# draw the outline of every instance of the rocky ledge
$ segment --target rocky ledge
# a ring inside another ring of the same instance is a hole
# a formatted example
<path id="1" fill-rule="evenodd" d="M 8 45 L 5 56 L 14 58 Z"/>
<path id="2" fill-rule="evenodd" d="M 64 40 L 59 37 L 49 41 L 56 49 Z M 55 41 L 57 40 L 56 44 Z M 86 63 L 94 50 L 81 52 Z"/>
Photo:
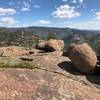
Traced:
<path id="1" fill-rule="evenodd" d="M 18 55 L 17 59 L 23 58 L 27 58 L 28 57 L 32 59 L 31 61 L 36 67 L 32 69 L 28 69 L 14 68 L 1 68 L 0 71 L 0 100 L 99 100 L 100 98 L 100 77 L 99 72 L 100 74 L 100 70 L 99 67 L 95 73 L 91 75 L 85 74 L 80 73 L 74 66 L 71 62 L 69 58 L 62 56 L 63 51 L 57 51 L 45 53 L 43 51 L 35 49 L 31 49 L 33 50 L 26 50 L 25 53 L 26 54 L 28 54 L 27 56 L 25 55 L 23 57 L 21 52 L 21 56 Z M 8 53 L 6 52 L 8 57 L 8 55 L 14 57 L 15 55 L 16 54 L 12 52 Z M 3 53 L 4 55 L 4 51 L 5 51 L 4 49 Z M 11 49 L 7 49 L 10 50 L 11 52 Z M 27 51 L 29 52 L 27 53 L 26 51 Z M 31 53 L 30 56 L 29 53 L 30 53 Z M 13 49 L 14 51 L 14 46 Z M 25 60 L 27 59 L 22 59 Z"/>

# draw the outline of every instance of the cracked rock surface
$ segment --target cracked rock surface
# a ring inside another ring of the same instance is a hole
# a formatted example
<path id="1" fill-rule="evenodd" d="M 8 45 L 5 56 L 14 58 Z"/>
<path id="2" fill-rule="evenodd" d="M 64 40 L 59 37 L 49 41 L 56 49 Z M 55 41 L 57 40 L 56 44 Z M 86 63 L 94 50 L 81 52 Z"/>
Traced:
<path id="1" fill-rule="evenodd" d="M 83 75 L 76 69 L 75 68 L 69 59 L 70 58 L 64 57 L 62 56 L 62 52 L 60 51 L 54 51 L 56 52 L 44 53 L 38 53 L 30 55 L 31 58 L 33 58 L 33 60 L 32 62 L 39 66 L 37 67 L 39 68 L 31 69 L 22 69 L 16 68 L 18 69 L 12 68 L 14 69 L 10 68 L 6 69 L 7 68 L 0 69 L 0 100 L 100 100 L 100 81 L 99 68 L 97 72 L 92 75 Z"/>

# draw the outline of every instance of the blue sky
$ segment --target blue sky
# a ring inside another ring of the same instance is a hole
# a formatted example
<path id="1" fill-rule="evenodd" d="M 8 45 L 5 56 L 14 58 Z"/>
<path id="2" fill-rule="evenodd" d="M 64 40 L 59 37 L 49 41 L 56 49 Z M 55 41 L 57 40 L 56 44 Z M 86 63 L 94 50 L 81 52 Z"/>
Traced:
<path id="1" fill-rule="evenodd" d="M 0 26 L 13 27 L 19 27 L 34 26 L 38 26 L 55 27 L 66 27 L 82 29 L 87 29 L 100 30 L 100 0 L 0 0 Z"/>

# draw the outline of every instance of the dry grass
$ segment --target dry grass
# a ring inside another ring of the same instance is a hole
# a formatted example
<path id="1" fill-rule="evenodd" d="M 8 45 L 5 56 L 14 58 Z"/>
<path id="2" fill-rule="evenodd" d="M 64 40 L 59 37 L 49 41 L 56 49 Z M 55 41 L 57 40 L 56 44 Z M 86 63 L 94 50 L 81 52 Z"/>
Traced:
<path id="1" fill-rule="evenodd" d="M 36 68 L 37 64 L 36 66 L 32 61 L 24 61 L 20 59 L 16 58 L 2 57 L 0 59 L 0 68 L 27 68 L 32 69 Z"/>

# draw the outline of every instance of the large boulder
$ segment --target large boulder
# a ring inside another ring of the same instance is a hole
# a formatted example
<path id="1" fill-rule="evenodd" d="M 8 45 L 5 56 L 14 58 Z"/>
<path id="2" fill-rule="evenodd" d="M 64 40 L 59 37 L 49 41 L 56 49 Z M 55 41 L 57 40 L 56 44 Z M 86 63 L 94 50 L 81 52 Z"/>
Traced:
<path id="1" fill-rule="evenodd" d="M 94 72 L 96 68 L 97 58 L 95 53 L 89 45 L 85 43 L 81 43 L 83 44 L 76 44 L 78 45 L 74 44 L 70 45 L 67 50 L 68 57 L 70 58 L 72 62 L 78 70 L 84 73 L 93 73 Z"/>
<path id="2" fill-rule="evenodd" d="M 59 51 L 63 49 L 64 47 L 64 41 L 62 40 L 51 39 L 47 41 L 41 40 L 41 42 L 40 40 L 36 46 L 37 49 L 40 49 L 48 51 Z"/>
<path id="3" fill-rule="evenodd" d="M 51 39 L 47 42 L 46 47 L 52 51 L 59 51 L 63 49 L 64 47 L 64 41 L 62 40 Z"/>
<path id="4" fill-rule="evenodd" d="M 40 49 L 41 50 L 45 49 L 45 47 L 47 43 L 47 41 L 43 40 L 39 40 L 37 44 L 36 45 L 36 49 Z"/>

